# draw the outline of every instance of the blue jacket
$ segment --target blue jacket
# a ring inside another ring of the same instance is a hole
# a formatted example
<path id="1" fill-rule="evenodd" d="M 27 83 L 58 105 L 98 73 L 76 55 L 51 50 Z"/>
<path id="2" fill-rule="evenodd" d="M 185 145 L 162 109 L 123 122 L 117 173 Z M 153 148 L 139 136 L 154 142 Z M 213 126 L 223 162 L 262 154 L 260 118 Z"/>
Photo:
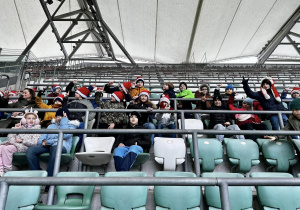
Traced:
<path id="1" fill-rule="evenodd" d="M 243 86 L 243 88 L 247 96 L 248 97 L 258 100 L 260 104 L 263 108 L 263 110 L 276 111 L 283 111 L 284 109 L 282 102 L 278 102 L 275 98 L 273 94 L 270 89 L 267 91 L 270 98 L 269 100 L 265 99 L 265 98 L 261 91 L 255 92 L 252 91 L 249 86 L 248 83 L 244 83 Z"/>
<path id="2" fill-rule="evenodd" d="M 64 117 L 63 117 L 60 122 L 60 126 L 56 123 L 54 123 L 48 126 L 47 129 L 75 129 L 79 126 L 71 123 L 75 121 L 69 121 L 68 118 Z M 58 134 L 43 134 L 38 140 L 37 145 L 42 145 L 43 140 L 45 140 L 47 141 L 47 145 L 53 146 L 57 145 L 58 139 Z M 71 149 L 72 145 L 72 140 L 73 134 L 64 134 L 63 139 L 63 146 L 67 151 L 67 153 L 69 153 Z"/>

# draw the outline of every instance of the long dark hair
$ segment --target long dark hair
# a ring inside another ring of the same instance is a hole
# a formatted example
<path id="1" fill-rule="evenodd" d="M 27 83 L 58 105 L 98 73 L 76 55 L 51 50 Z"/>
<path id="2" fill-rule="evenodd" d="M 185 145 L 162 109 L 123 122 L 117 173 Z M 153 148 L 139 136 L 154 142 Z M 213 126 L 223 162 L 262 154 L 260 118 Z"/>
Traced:
<path id="1" fill-rule="evenodd" d="M 25 88 L 24 90 L 28 90 L 30 95 L 31 95 L 31 100 L 35 100 L 35 91 L 33 89 L 29 88 Z"/>

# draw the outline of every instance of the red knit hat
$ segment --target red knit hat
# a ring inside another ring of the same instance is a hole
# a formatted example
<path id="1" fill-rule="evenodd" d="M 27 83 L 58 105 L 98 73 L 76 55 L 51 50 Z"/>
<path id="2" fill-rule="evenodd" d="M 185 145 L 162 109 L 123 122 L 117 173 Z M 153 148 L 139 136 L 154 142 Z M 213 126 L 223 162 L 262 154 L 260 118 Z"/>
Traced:
<path id="1" fill-rule="evenodd" d="M 160 103 L 163 102 L 168 102 L 166 103 L 170 104 L 169 96 L 167 93 L 166 95 L 162 94 L 160 99 Z"/>
<path id="2" fill-rule="evenodd" d="M 127 91 L 130 89 L 132 84 L 130 83 L 132 82 L 124 82 L 126 83 L 122 83 L 121 86 L 121 87 Z"/>
<path id="3" fill-rule="evenodd" d="M 77 91 L 76 89 L 76 93 L 77 93 L 83 98 L 87 98 L 90 94 L 90 93 L 89 89 L 85 87 L 83 87 L 79 88 Z"/>
<path id="4" fill-rule="evenodd" d="M 291 95 L 293 95 L 293 93 L 299 93 L 300 95 L 300 91 L 299 87 L 294 87 L 291 92 Z"/>
<path id="5" fill-rule="evenodd" d="M 57 87 L 58 88 L 62 89 L 60 88 L 62 87 L 56 84 L 53 84 L 52 87 L 52 91 L 55 92 L 56 92 Z"/>
<path id="6" fill-rule="evenodd" d="M 263 83 L 266 79 L 269 83 L 270 81 L 271 86 L 272 87 L 270 87 L 273 94 L 275 98 L 278 102 L 281 102 L 281 99 L 279 95 L 277 90 L 276 89 L 274 85 L 274 80 L 270 77 L 264 77 L 261 81 L 261 85 L 260 89 L 266 100 L 269 100 L 270 98 L 270 97 L 267 92 L 263 87 L 262 89 Z"/>
<path id="7" fill-rule="evenodd" d="M 146 95 L 148 98 L 149 100 L 150 96 L 150 92 L 148 90 L 144 90 L 140 92 L 139 97 L 142 95 Z"/>
<path id="8" fill-rule="evenodd" d="M 56 102 L 54 101 L 59 100 L 62 104 L 64 96 L 63 94 L 59 94 L 57 97 L 55 97 L 53 101 Z"/>
<path id="9" fill-rule="evenodd" d="M 115 99 L 119 102 L 123 100 L 124 96 L 123 92 L 119 91 L 114 91 L 116 92 L 112 93 L 112 97 L 113 95 Z"/>
<path id="10" fill-rule="evenodd" d="M 144 80 L 141 76 L 138 76 L 136 80 L 136 83 L 140 81 L 142 81 L 144 86 Z"/>

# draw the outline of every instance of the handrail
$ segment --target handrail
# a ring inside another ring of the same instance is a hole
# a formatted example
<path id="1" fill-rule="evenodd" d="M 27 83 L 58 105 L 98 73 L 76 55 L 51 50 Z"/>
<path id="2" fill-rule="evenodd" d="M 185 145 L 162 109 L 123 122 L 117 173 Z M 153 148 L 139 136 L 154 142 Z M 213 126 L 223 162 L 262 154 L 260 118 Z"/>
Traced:
<path id="1" fill-rule="evenodd" d="M 2 74 L 0 75 L 1 79 L 3 75 L 4 76 L 7 77 L 7 82 L 5 90 L 6 92 L 8 90 L 10 81 L 10 76 L 6 74 Z"/>

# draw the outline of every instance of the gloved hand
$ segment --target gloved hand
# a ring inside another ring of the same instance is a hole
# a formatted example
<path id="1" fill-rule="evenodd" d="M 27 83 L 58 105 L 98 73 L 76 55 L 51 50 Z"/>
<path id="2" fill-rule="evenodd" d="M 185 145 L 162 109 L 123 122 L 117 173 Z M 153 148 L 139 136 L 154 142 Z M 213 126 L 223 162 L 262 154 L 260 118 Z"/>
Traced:
<path id="1" fill-rule="evenodd" d="M 245 79 L 244 75 L 243 77 L 242 84 L 248 84 L 249 79 Z"/>
<path id="2" fill-rule="evenodd" d="M 44 94 L 45 90 L 39 90 L 37 96 L 40 97 Z"/>

